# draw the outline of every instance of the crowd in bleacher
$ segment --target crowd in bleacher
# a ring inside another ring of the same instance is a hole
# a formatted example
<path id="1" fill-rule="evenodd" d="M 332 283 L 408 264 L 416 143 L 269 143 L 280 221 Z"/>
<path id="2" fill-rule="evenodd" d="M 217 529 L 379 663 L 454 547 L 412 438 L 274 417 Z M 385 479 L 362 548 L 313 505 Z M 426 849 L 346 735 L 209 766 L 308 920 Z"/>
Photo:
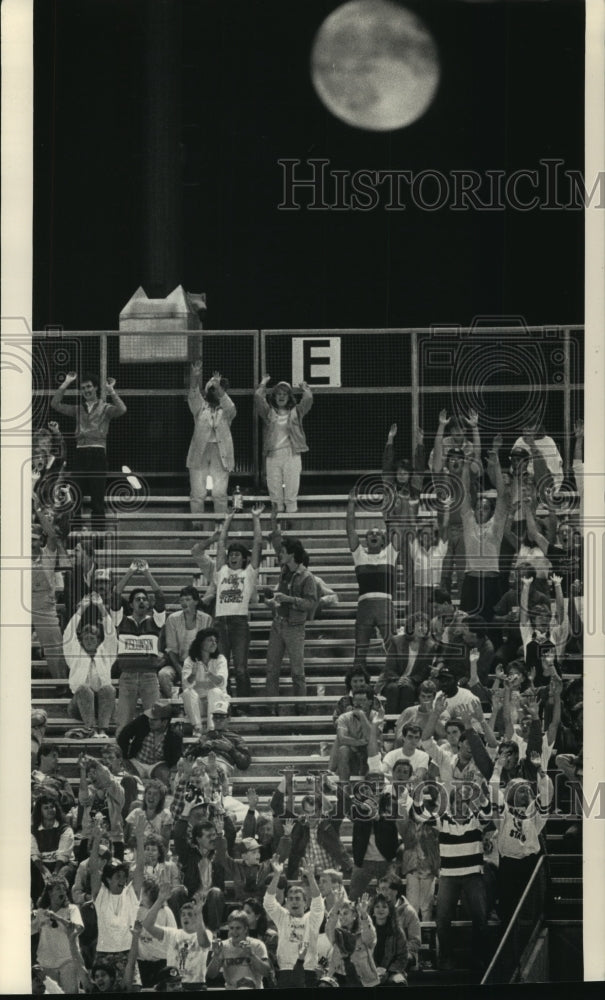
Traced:
<path id="1" fill-rule="evenodd" d="M 55 410 L 77 421 L 77 456 L 70 471 L 58 424 L 36 431 L 33 450 L 32 623 L 41 656 L 75 723 L 66 738 L 82 741 L 78 783 L 67 780 L 43 708 L 32 711 L 32 773 L 31 880 L 33 992 L 106 992 L 257 988 L 403 985 L 423 968 L 422 926 L 435 921 L 438 967 L 446 972 L 459 963 L 452 926 L 460 915 L 473 925 L 465 966 L 479 977 L 492 956 L 495 929 L 505 930 L 545 848 L 544 827 L 553 809 L 565 813 L 582 783 L 582 682 L 566 666 L 582 654 L 582 423 L 576 423 L 573 462 L 575 504 L 561 502 L 569 484 L 557 446 L 537 423 L 523 427 L 508 451 L 497 433 L 484 456 L 477 413 L 450 420 L 443 410 L 429 456 L 419 431 L 413 459 L 396 458 L 397 425 L 391 426 L 382 458 L 382 509 L 366 532 L 359 534 L 363 493 L 353 487 L 346 508 L 346 535 L 358 585 L 354 665 L 341 677 L 342 695 L 334 698 L 332 745 L 315 748 L 323 758 L 311 793 L 292 772 L 272 774 L 273 794 L 266 804 L 251 786 L 244 799 L 233 779 L 249 769 L 255 754 L 237 724 L 242 715 L 279 715 L 281 665 L 288 659 L 297 713 L 308 711 L 305 640 L 310 622 L 338 603 L 336 591 L 314 573 L 308 552 L 284 518 L 297 511 L 302 453 L 307 449 L 302 420 L 314 401 L 306 384 L 299 403 L 290 384 L 263 379 L 255 396 L 264 434 L 272 531 L 263 537 L 264 504 L 229 509 L 228 482 L 234 459 L 229 427 L 237 412 L 219 373 L 201 388 L 201 365 L 192 366 L 189 402 L 196 426 L 187 461 L 191 483 L 191 513 L 200 519 L 201 536 L 182 563 L 183 582 L 173 611 L 145 554 L 120 573 L 107 564 L 99 481 L 105 482 L 104 445 L 111 420 L 126 410 L 109 379 L 110 404 L 100 400 L 95 378 L 82 379 L 82 403 L 69 407 L 61 401 L 73 378 L 52 398 Z M 251 608 L 259 603 L 270 613 L 264 704 L 254 704 L 248 664 Z M 252 546 L 228 539 L 235 520 L 252 518 Z M 215 532 L 203 527 L 209 475 L 215 513 L 223 515 Z M 265 559 L 278 562 L 278 585 L 268 588 L 259 577 Z M 571 821 L 566 834 L 571 852 L 581 850 L 581 830 Z M 82 498 L 90 493 L 92 521 L 85 531 Z M 543 868 L 533 889 L 538 905 L 546 890 Z M 201 590 L 186 581 L 194 566 L 205 582 Z M 372 676 L 369 656 L 381 649 L 380 672 Z"/>

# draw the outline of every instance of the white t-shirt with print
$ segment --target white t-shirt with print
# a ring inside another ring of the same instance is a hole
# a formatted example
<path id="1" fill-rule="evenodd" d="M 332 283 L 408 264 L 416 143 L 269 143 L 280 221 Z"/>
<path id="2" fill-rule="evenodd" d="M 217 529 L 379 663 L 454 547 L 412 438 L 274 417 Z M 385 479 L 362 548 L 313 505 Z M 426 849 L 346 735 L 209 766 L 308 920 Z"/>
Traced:
<path id="1" fill-rule="evenodd" d="M 260 960 L 268 960 L 266 945 L 260 939 L 246 938 L 249 945 L 249 951 L 231 943 L 229 939 L 223 942 L 222 955 L 223 955 L 222 970 L 227 990 L 236 988 L 239 981 L 243 979 L 253 979 L 256 989 L 263 989 L 262 973 L 258 972 L 251 964 L 251 954 Z"/>
<path id="2" fill-rule="evenodd" d="M 237 615 L 248 615 L 250 600 L 254 593 L 258 578 L 258 571 L 250 563 L 243 569 L 232 569 L 224 564 L 215 575 L 216 591 L 216 617 L 223 617 Z"/>
<path id="3" fill-rule="evenodd" d="M 202 947 L 199 943 L 197 933 L 189 933 L 182 929 L 174 928 L 164 928 L 164 941 L 166 945 L 166 959 L 167 965 L 177 968 L 184 983 L 205 983 L 207 960 L 210 949 Z M 207 930 L 206 932 L 211 939 L 211 932 Z"/>
<path id="4" fill-rule="evenodd" d="M 97 951 L 102 952 L 122 952 L 130 949 L 132 935 L 131 932 L 138 912 L 139 904 L 133 885 L 129 883 L 119 895 L 112 894 L 105 885 L 101 885 L 95 900 L 98 928 Z"/>

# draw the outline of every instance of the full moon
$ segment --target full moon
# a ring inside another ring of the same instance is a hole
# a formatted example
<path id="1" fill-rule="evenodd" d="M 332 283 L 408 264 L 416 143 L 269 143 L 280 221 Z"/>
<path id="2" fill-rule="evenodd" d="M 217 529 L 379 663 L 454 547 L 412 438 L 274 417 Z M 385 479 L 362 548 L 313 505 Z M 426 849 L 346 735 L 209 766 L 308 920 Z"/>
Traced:
<path id="1" fill-rule="evenodd" d="M 431 104 L 439 82 L 439 67 L 437 49 L 431 34 L 416 15 L 388 0 L 351 0 L 335 10 L 322 24 L 314 41 L 311 58 L 311 76 L 317 95 L 331 112 L 347 124 L 368 130 L 387 131 L 407 126 L 422 116 Z"/>

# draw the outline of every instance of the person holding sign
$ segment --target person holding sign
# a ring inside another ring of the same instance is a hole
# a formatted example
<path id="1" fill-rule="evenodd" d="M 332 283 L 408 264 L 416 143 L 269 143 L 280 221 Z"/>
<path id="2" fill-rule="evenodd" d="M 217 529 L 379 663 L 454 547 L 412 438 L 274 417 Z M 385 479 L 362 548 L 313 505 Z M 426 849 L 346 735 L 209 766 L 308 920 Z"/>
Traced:
<path id="1" fill-rule="evenodd" d="M 160 659 L 158 649 L 158 641 L 165 622 L 165 601 L 163 593 L 153 577 L 145 560 L 135 559 L 122 579 L 116 586 L 112 599 L 112 615 L 118 634 L 118 661 L 121 669 L 116 717 L 116 735 L 134 717 L 138 697 L 142 701 L 144 709 L 149 709 L 160 697 L 158 674 Z M 143 587 L 136 587 L 129 593 L 128 602 L 130 613 L 125 615 L 119 603 L 122 592 L 136 573 L 142 573 L 156 600 L 152 609 L 147 590 Z"/>
<path id="2" fill-rule="evenodd" d="M 309 451 L 302 424 L 303 418 L 311 409 L 313 402 L 312 392 L 306 382 L 301 382 L 302 397 L 297 405 L 292 387 L 288 382 L 280 381 L 271 391 L 268 399 L 267 386 L 271 376 L 264 375 L 255 393 L 255 406 L 264 424 L 263 454 L 266 459 L 266 471 L 267 485 L 272 505 L 276 511 L 296 512 L 302 463 L 301 453 Z"/>

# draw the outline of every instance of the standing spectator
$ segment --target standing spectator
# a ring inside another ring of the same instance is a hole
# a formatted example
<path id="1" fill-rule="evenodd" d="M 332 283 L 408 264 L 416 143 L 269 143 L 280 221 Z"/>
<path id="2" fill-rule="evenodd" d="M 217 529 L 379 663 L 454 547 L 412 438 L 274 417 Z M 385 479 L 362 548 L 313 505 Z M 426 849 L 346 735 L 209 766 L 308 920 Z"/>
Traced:
<path id="1" fill-rule="evenodd" d="M 276 511 L 296 512 L 302 464 L 301 454 L 308 451 L 303 425 L 303 418 L 313 404 L 312 392 L 306 382 L 301 383 L 302 399 L 297 405 L 290 383 L 283 381 L 276 384 L 267 401 L 267 386 L 271 376 L 264 375 L 255 393 L 255 405 L 264 425 L 263 454 L 266 460 L 266 479 L 271 502 Z"/>
<path id="2" fill-rule="evenodd" d="M 227 699 L 228 667 L 226 657 L 219 653 L 219 631 L 215 628 L 207 628 L 200 631 L 192 643 L 182 671 L 183 694 L 183 703 L 187 717 L 193 727 L 193 734 L 199 739 L 202 735 L 202 708 L 206 716 L 208 728 L 212 726 L 212 717 L 217 702 L 224 703 Z"/>
<path id="3" fill-rule="evenodd" d="M 143 988 L 157 986 L 159 974 L 166 968 L 166 949 L 163 942 L 158 942 L 143 926 L 139 939 L 137 957 L 137 962 Z M 141 904 L 137 917 L 142 923 L 159 897 L 159 885 L 157 877 L 146 876 L 143 881 L 141 895 Z M 160 907 L 155 920 L 155 926 L 163 928 L 177 928 L 176 920 L 171 908 L 164 902 Z"/>
<path id="4" fill-rule="evenodd" d="M 217 838 L 215 844 L 215 863 L 222 867 L 228 879 L 234 881 L 233 896 L 238 903 L 242 904 L 247 897 L 252 896 L 262 900 L 266 883 L 267 877 L 271 875 L 271 866 L 269 861 L 261 862 L 260 858 L 261 844 L 252 837 L 243 837 L 240 843 L 241 857 L 237 859 L 231 857 L 228 851 L 226 837 L 217 831 Z"/>
<path id="5" fill-rule="evenodd" d="M 430 618 L 433 614 L 442 575 L 444 560 L 448 551 L 449 524 L 451 501 L 443 500 L 443 510 L 438 529 L 432 520 L 417 525 L 416 537 L 409 537 L 409 555 L 412 568 L 413 587 L 409 607 L 410 614 L 417 615 L 421 614 Z"/>
<path id="6" fill-rule="evenodd" d="M 549 485 L 553 492 L 558 493 L 563 482 L 563 462 L 556 444 L 552 438 L 547 435 L 542 424 L 537 420 L 529 422 L 523 430 L 523 434 L 514 442 L 513 449 L 524 447 L 531 453 L 534 446 L 541 455 L 548 469 L 551 481 Z M 535 470 L 533 466 L 533 456 L 528 467 L 529 475 L 535 475 Z"/>
<path id="7" fill-rule="evenodd" d="M 402 729 L 402 745 L 386 753 L 382 762 L 382 769 L 386 774 L 390 774 L 396 762 L 402 760 L 408 760 L 412 767 L 415 778 L 420 779 L 427 777 L 429 760 L 428 755 L 424 750 L 418 749 L 421 736 L 421 729 L 417 724 L 407 723 Z"/>
<path id="8" fill-rule="evenodd" d="M 328 975 L 337 978 L 338 985 L 372 987 L 379 985 L 380 981 L 374 961 L 373 954 L 377 939 L 375 927 L 368 914 L 369 896 L 365 894 L 356 905 L 345 899 L 339 899 L 332 908 L 327 918 L 325 933 L 333 947 L 329 958 Z"/>
<path id="9" fill-rule="evenodd" d="M 56 421 L 50 421 L 47 428 L 40 428 L 34 433 L 32 441 L 32 464 L 33 474 L 32 489 L 41 506 L 47 508 L 52 508 L 55 504 L 57 493 L 57 487 L 61 486 L 64 480 L 64 473 L 66 462 L 66 452 L 64 440 Z"/>
<path id="10" fill-rule="evenodd" d="M 95 540 L 92 535 L 84 534 L 79 537 L 74 549 L 74 559 L 69 568 L 64 574 L 65 585 L 64 600 L 66 607 L 67 621 L 75 614 L 83 598 L 91 593 L 94 588 L 95 573 L 97 569 L 97 559 L 95 549 Z"/>
<path id="11" fill-rule="evenodd" d="M 103 745 L 101 756 L 102 762 L 119 782 L 124 790 L 125 798 L 121 816 L 125 819 L 130 812 L 132 804 L 139 796 L 139 788 L 142 793 L 142 785 L 140 779 L 125 771 L 124 766 L 122 750 L 116 743 L 111 742 Z"/>
<path id="12" fill-rule="evenodd" d="M 111 617 L 98 595 L 94 594 L 84 599 L 68 624 L 64 634 L 63 645 L 64 656 L 69 669 L 69 685 L 73 695 L 68 711 L 74 718 L 81 720 L 94 737 L 108 738 L 107 730 L 113 715 L 116 695 L 111 679 L 111 669 L 117 656 L 118 646 L 117 634 Z M 83 616 L 90 605 L 98 609 L 99 619 L 98 624 L 88 623 L 82 624 Z"/>
<path id="13" fill-rule="evenodd" d="M 352 847 L 354 864 L 349 891 L 349 898 L 355 902 L 365 891 L 373 878 L 379 878 L 385 875 L 396 856 L 398 845 L 398 835 L 395 821 L 397 814 L 391 794 L 385 791 L 384 773 L 375 771 L 367 774 L 365 780 L 354 796 L 346 799 L 346 810 L 352 821 L 353 827 Z"/>
<path id="14" fill-rule="evenodd" d="M 117 964 L 123 967 L 127 961 L 132 939 L 132 929 L 137 916 L 139 901 L 143 880 L 144 858 L 144 823 L 142 817 L 137 827 L 137 863 L 131 880 L 128 864 L 116 859 L 111 860 L 101 867 L 101 859 L 98 852 L 98 844 L 101 833 L 97 824 L 92 831 L 90 841 L 90 857 L 89 868 L 91 880 L 91 888 L 97 916 L 98 930 L 96 957 L 113 957 Z"/>
<path id="15" fill-rule="evenodd" d="M 435 828 L 425 823 L 418 824 L 409 816 L 397 822 L 402 844 L 398 851 L 396 870 L 405 880 L 407 900 L 417 915 L 424 921 L 433 921 L 434 900 L 436 879 L 439 873 L 440 862 L 438 836 Z M 431 793 L 428 787 L 423 802 L 429 808 L 433 805 Z"/>
<path id="16" fill-rule="evenodd" d="M 83 375 L 80 383 L 81 401 L 79 405 L 68 405 L 62 402 L 65 392 L 77 379 L 76 372 L 69 372 L 51 399 L 51 408 L 76 420 L 76 455 L 73 468 L 77 490 L 74 518 L 79 516 L 84 495 L 89 492 L 91 500 L 91 523 L 99 530 L 104 530 L 105 524 L 104 502 L 107 471 L 106 445 L 110 422 L 126 413 L 126 406 L 115 391 L 115 379 L 107 378 L 105 390 L 110 402 L 99 400 L 99 379 L 92 375 Z"/>
<path id="17" fill-rule="evenodd" d="M 359 590 L 355 630 L 355 665 L 367 669 L 367 657 L 370 638 L 377 626 L 384 641 L 395 631 L 395 619 L 393 605 L 393 595 L 396 583 L 396 568 L 399 546 L 399 536 L 397 531 L 393 530 L 388 544 L 385 530 L 380 527 L 373 527 L 366 532 L 366 549 L 362 547 L 355 525 L 355 512 L 356 490 L 349 492 L 346 520 L 347 537 L 354 564 Z"/>
<path id="18" fill-rule="evenodd" d="M 119 682 L 119 695 L 116 716 L 116 734 L 120 733 L 124 726 L 134 717 L 138 698 L 142 701 L 144 709 L 149 709 L 160 697 L 158 670 L 160 661 L 158 645 L 161 630 L 165 623 L 165 601 L 163 593 L 153 577 L 145 560 L 134 560 L 129 569 L 115 588 L 112 599 L 112 611 L 118 634 L 118 662 L 121 670 Z M 156 598 L 152 609 L 147 590 L 143 587 L 136 587 L 129 593 L 128 604 L 131 613 L 125 616 L 119 602 L 121 594 L 136 572 L 141 572 Z"/>
<path id="19" fill-rule="evenodd" d="M 498 456 L 498 448 L 494 447 L 488 456 L 488 469 L 497 489 L 497 498 L 494 511 L 489 499 L 484 497 L 478 501 L 474 512 L 471 503 L 471 485 L 469 464 L 465 461 L 462 472 L 463 492 L 461 509 L 465 551 L 465 571 L 460 600 L 460 609 L 470 614 L 481 616 L 487 623 L 492 621 L 495 607 L 500 597 L 499 562 L 500 551 L 507 515 L 507 498 Z"/>
<path id="20" fill-rule="evenodd" d="M 436 918 L 440 968 L 447 971 L 453 969 L 452 938 L 452 923 L 458 901 L 462 898 L 472 920 L 472 964 L 479 969 L 485 966 L 488 955 L 486 936 L 487 920 L 487 898 L 483 872 L 483 829 L 491 821 L 491 804 L 487 793 L 487 785 L 483 783 L 479 802 L 476 798 L 476 785 L 459 783 L 451 790 L 447 799 L 448 807 L 435 813 L 427 809 L 423 801 L 423 788 L 420 784 L 415 791 L 412 815 L 418 821 L 434 824 L 439 834 L 440 868 Z"/>
<path id="21" fill-rule="evenodd" d="M 550 679 L 545 675 L 540 655 L 540 648 L 544 645 L 553 646 L 558 673 L 561 670 L 558 665 L 562 663 L 569 634 L 569 618 L 565 609 L 565 602 L 562 590 L 562 577 L 552 574 L 551 578 L 555 594 L 555 615 L 553 624 L 549 603 L 536 604 L 530 612 L 529 601 L 529 594 L 532 580 L 528 577 L 522 577 L 522 585 L 520 615 L 520 629 L 524 650 L 524 658 L 535 687 L 548 685 Z"/>
<path id="22" fill-rule="evenodd" d="M 376 931 L 376 943 L 373 956 L 380 985 L 391 986 L 404 986 L 408 984 L 405 972 L 409 959 L 409 953 L 407 943 L 398 921 L 394 905 L 388 901 L 383 894 L 378 893 L 374 898 L 370 906 L 370 915 Z"/>
<path id="23" fill-rule="evenodd" d="M 229 382 L 216 371 L 207 383 L 203 395 L 199 387 L 202 369 L 202 361 L 197 361 L 191 367 L 188 403 L 195 422 L 194 432 L 187 457 L 187 465 L 190 477 L 190 506 L 192 515 L 203 513 L 207 494 L 207 477 L 212 476 L 212 500 L 215 513 L 225 513 L 227 509 L 227 495 L 229 475 L 235 467 L 233 444 L 230 427 L 237 413 L 235 405 L 228 395 Z"/>
<path id="24" fill-rule="evenodd" d="M 377 887 L 377 893 L 382 895 L 394 906 L 398 922 L 406 940 L 410 961 L 417 962 L 421 947 L 421 930 L 418 912 L 403 892 L 404 884 L 397 875 L 389 875 L 379 879 Z"/>
<path id="25" fill-rule="evenodd" d="M 59 753 L 57 747 L 49 743 L 43 743 L 40 747 L 37 754 L 37 768 L 32 771 L 31 778 L 31 792 L 34 800 L 41 794 L 48 794 L 56 796 L 63 811 L 67 814 L 75 804 L 75 798 L 69 780 L 60 772 L 59 763 Z"/>
<path id="26" fill-rule="evenodd" d="M 184 586 L 179 592 L 179 600 L 182 610 L 171 614 L 166 618 L 165 633 L 166 656 L 171 664 L 160 668 L 158 675 L 161 697 L 171 699 L 173 686 L 180 686 L 183 665 L 192 643 L 199 632 L 212 626 L 212 617 L 201 609 L 199 602 L 199 592 L 192 586 Z"/>
<path id="27" fill-rule="evenodd" d="M 82 840 L 80 848 L 80 857 L 85 856 L 90 846 L 89 841 L 94 831 L 97 816 L 101 818 L 111 842 L 113 856 L 121 860 L 124 856 L 124 840 L 122 811 L 124 806 L 125 794 L 120 781 L 98 760 L 83 753 L 78 758 L 80 777 L 78 801 L 82 811 Z"/>
<path id="28" fill-rule="evenodd" d="M 276 926 L 278 934 L 277 957 L 278 966 L 277 983 L 278 987 L 285 988 L 298 985 L 295 968 L 302 949 L 304 954 L 304 985 L 312 988 L 316 982 L 317 953 L 318 937 L 324 914 L 324 904 L 315 876 L 313 866 L 301 867 L 301 874 L 307 877 L 311 897 L 309 911 L 305 912 L 305 893 L 301 887 L 293 885 L 288 888 L 285 906 L 280 905 L 275 897 L 283 866 L 276 856 L 272 861 L 273 875 L 264 898 L 264 905 L 266 913 Z"/>
<path id="29" fill-rule="evenodd" d="M 245 911 L 239 909 L 232 912 L 228 919 L 228 937 L 224 941 L 218 938 L 213 942 L 212 956 L 207 972 L 208 978 L 215 978 L 221 971 L 224 977 L 226 991 L 244 987 L 240 984 L 245 980 L 252 980 L 255 989 L 263 989 L 263 978 L 271 976 L 271 966 L 265 944 L 259 939 L 249 936 L 250 927 L 248 918 Z"/>
<path id="30" fill-rule="evenodd" d="M 32 921 L 32 933 L 39 932 L 40 936 L 37 949 L 37 962 L 42 966 L 45 975 L 54 980 L 61 988 L 61 992 L 73 994 L 78 992 L 78 979 L 71 956 L 65 925 L 73 927 L 77 936 L 83 931 L 83 924 L 78 907 L 69 901 L 69 886 L 67 880 L 60 876 L 54 875 L 49 878 Z"/>
<path id="31" fill-rule="evenodd" d="M 178 762 L 182 755 L 182 736 L 179 724 L 169 725 L 174 710 L 169 702 L 159 701 L 126 725 L 119 734 L 118 743 L 129 771 L 145 779 L 155 777 L 168 785 L 171 771 L 175 769 Z"/>
<path id="32" fill-rule="evenodd" d="M 172 815 L 169 808 L 165 806 L 165 802 L 168 789 L 161 781 L 151 777 L 146 783 L 142 805 L 135 807 L 126 819 L 126 842 L 130 846 L 134 846 L 135 839 L 134 835 L 140 816 L 144 816 L 146 821 L 144 832 L 146 838 L 154 834 L 160 837 L 166 850 L 169 846 L 172 829 Z"/>
<path id="33" fill-rule="evenodd" d="M 262 536 L 260 519 L 264 506 L 260 504 L 252 508 L 253 530 L 253 540 L 251 554 L 241 542 L 231 542 L 227 548 L 228 533 L 235 511 L 225 519 L 218 538 L 215 575 L 216 593 L 216 606 L 215 615 L 220 649 L 227 662 L 232 653 L 237 697 L 251 697 L 251 687 L 247 664 L 250 638 L 249 621 L 249 604 L 256 591 L 262 548 Z"/>
<path id="34" fill-rule="evenodd" d="M 275 817 L 288 816 L 283 828 L 285 833 L 278 846 L 280 854 L 287 858 L 286 874 L 289 879 L 295 879 L 301 865 L 314 868 L 318 864 L 323 870 L 334 866 L 350 872 L 351 860 L 340 838 L 341 820 L 332 815 L 330 806 L 321 793 L 316 796 L 311 794 L 304 796 L 301 803 L 301 812 L 296 816 L 288 810 L 284 811 L 286 780 L 284 776 L 271 797 L 271 807 Z"/>
<path id="35" fill-rule="evenodd" d="M 58 679 L 67 677 L 68 669 L 64 659 L 62 645 L 62 635 L 58 620 L 55 590 L 55 566 L 57 549 L 55 528 L 50 518 L 46 517 L 40 509 L 37 517 L 42 518 L 43 524 L 31 524 L 31 550 L 32 554 L 31 573 L 32 608 L 32 623 L 45 657 L 50 677 Z"/>
<path id="36" fill-rule="evenodd" d="M 161 878 L 159 882 L 159 890 L 157 899 L 143 920 L 143 928 L 155 939 L 165 945 L 166 960 L 168 968 L 175 968 L 190 991 L 203 989 L 205 985 L 207 960 L 212 943 L 212 934 L 205 926 L 200 899 L 193 899 L 184 903 L 180 910 L 181 929 L 161 925 L 157 920 L 160 911 L 172 893 L 172 887 L 168 880 Z"/>
<path id="37" fill-rule="evenodd" d="M 179 895 L 172 894 L 171 904 L 196 896 L 201 900 L 204 910 L 204 918 L 208 926 L 213 930 L 217 930 L 223 922 L 225 908 L 224 901 L 224 875 L 222 867 L 215 862 L 215 847 L 217 836 L 217 825 L 223 831 L 223 816 L 216 816 L 214 822 L 203 820 L 190 824 L 183 809 L 182 817 L 175 823 L 173 834 L 174 844 L 174 852 L 178 860 L 182 875 L 183 887 Z M 189 815 L 194 813 L 193 808 Z"/>
<path id="38" fill-rule="evenodd" d="M 283 537 L 279 556 L 281 571 L 278 586 L 273 598 L 266 602 L 274 609 L 267 651 L 267 675 L 266 692 L 268 697 L 279 696 L 279 677 L 284 654 L 288 653 L 295 696 L 304 696 L 306 692 L 304 654 L 305 624 L 313 610 L 317 600 L 315 584 L 312 575 L 303 565 L 305 551 L 300 541 L 289 537 Z M 273 714 L 277 714 L 277 708 L 272 706 Z"/>

